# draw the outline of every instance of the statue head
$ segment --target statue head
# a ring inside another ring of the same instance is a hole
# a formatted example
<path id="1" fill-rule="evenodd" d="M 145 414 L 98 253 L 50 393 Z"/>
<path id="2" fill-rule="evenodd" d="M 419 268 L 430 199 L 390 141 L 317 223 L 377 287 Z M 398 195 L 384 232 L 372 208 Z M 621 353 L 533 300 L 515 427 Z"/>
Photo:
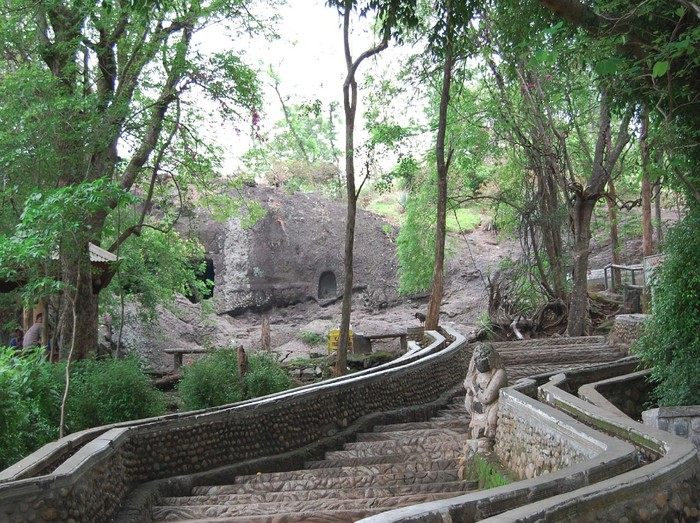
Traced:
<path id="1" fill-rule="evenodd" d="M 486 373 L 499 368 L 503 367 L 500 356 L 496 350 L 490 344 L 478 343 L 474 350 L 472 358 L 478 372 L 482 373 Z"/>

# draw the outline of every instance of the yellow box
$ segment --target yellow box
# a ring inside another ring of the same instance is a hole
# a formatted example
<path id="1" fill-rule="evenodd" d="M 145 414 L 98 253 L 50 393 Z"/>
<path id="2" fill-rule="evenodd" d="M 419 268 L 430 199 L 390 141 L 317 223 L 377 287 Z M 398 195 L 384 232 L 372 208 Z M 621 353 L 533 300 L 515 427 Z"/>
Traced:
<path id="1" fill-rule="evenodd" d="M 338 347 L 340 333 L 340 329 L 333 329 L 329 332 L 328 343 L 328 352 L 337 351 Z M 349 329 L 348 348 L 350 350 L 352 350 L 353 344 L 353 331 Z"/>

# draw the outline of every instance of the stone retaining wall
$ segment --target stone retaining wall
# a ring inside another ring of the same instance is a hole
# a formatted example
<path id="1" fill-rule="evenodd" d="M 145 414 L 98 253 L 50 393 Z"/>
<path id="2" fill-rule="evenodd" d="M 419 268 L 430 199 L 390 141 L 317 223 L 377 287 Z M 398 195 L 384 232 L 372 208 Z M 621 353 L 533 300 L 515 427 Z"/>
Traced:
<path id="1" fill-rule="evenodd" d="M 685 407 L 662 407 L 649 410 L 643 412 L 642 416 L 644 424 L 690 440 L 696 448 L 700 450 L 700 406 L 689 406 Z"/>
<path id="2" fill-rule="evenodd" d="M 436 400 L 461 383 L 466 372 L 470 356 L 463 337 L 455 332 L 456 341 L 443 351 L 444 339 L 432 332 L 437 340 L 431 348 L 419 352 L 422 356 L 404 362 L 400 366 L 389 364 L 357 374 L 222 408 L 167 416 L 125 426 L 116 426 L 89 442 L 49 475 L 0 483 L 0 521 L 11 523 L 34 521 L 106 521 L 114 514 L 130 489 L 145 482 L 206 471 L 258 458 L 287 454 L 291 451 L 307 448 L 334 437 L 371 415 L 427 404 Z"/>
<path id="3" fill-rule="evenodd" d="M 648 316 L 644 314 L 627 314 L 616 316 L 612 329 L 608 337 L 608 342 L 612 345 L 622 349 L 627 350 L 632 343 L 640 336 L 643 323 Z"/>
<path id="4" fill-rule="evenodd" d="M 499 415 L 495 451 L 501 462 L 511 470 L 521 479 L 529 479 L 559 470 L 595 457 L 605 451 L 604 445 L 578 430 L 575 426 L 562 424 L 555 413 L 546 413 L 538 406 L 528 401 L 520 400 L 508 391 L 504 391 L 499 400 Z"/>
<path id="5" fill-rule="evenodd" d="M 551 377 L 549 381 L 527 379 L 502 390 L 499 403 L 509 428 L 499 427 L 499 436 L 508 441 L 498 443 L 500 453 L 518 466 L 518 456 L 526 456 L 534 446 L 542 445 L 542 475 L 501 487 L 444 500 L 390 511 L 362 520 L 363 523 L 444 523 L 448 521 L 475 522 L 543 522 L 566 521 L 597 522 L 698 521 L 700 498 L 700 462 L 697 451 L 688 441 L 642 425 L 626 417 L 592 387 L 589 400 L 602 405 L 592 404 L 567 392 L 576 383 L 596 378 L 589 369 L 577 369 Z M 548 472 L 545 462 L 552 468 L 564 463 L 567 457 L 582 461 L 554 472 Z M 651 462 L 637 462 L 640 447 L 658 458 Z M 561 461 L 552 455 L 552 449 L 561 448 Z M 509 458 L 505 449 L 509 443 L 516 448 Z M 602 376 L 609 377 L 603 366 L 595 366 Z M 612 432 L 619 440 L 606 434 Z M 526 396 L 523 392 L 540 398 Z"/>

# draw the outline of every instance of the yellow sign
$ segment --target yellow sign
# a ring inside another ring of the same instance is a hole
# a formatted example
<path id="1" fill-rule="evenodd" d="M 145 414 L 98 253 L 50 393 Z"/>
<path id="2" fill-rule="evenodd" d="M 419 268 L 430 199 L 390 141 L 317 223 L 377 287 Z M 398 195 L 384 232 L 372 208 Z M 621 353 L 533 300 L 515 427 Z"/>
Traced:
<path id="1" fill-rule="evenodd" d="M 328 352 L 337 351 L 338 347 L 340 333 L 340 329 L 333 329 L 329 332 L 328 345 Z M 352 350 L 353 344 L 353 331 L 349 329 L 348 349 Z"/>

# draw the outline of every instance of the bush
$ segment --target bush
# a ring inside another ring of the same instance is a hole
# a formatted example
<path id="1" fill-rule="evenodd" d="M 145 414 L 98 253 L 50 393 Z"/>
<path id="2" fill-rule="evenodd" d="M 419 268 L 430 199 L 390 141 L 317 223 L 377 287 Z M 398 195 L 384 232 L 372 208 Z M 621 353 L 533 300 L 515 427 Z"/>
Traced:
<path id="1" fill-rule="evenodd" d="M 58 416 L 60 401 L 60 381 L 55 380 L 51 364 L 45 361 L 42 349 L 20 351 L 0 346 L 0 471 L 54 439 L 58 434 Z"/>
<path id="2" fill-rule="evenodd" d="M 71 432 L 97 426 L 162 415 L 166 413 L 166 403 L 163 393 L 153 387 L 137 359 L 132 357 L 121 360 L 81 361 L 72 364 L 71 383 L 66 409 L 66 424 Z"/>
<path id="3" fill-rule="evenodd" d="M 183 368 L 183 376 L 178 388 L 183 404 L 184 410 L 194 410 L 232 403 L 243 400 L 238 379 L 237 351 L 233 349 L 221 349 L 208 354 L 198 361 Z"/>
<path id="4" fill-rule="evenodd" d="M 665 249 L 667 257 L 655 272 L 656 281 L 652 286 L 652 318 L 645 323 L 643 335 L 632 347 L 646 366 L 653 366 L 652 380 L 658 383 L 653 395 L 660 405 L 674 406 L 700 404 L 700 272 L 697 267 L 700 256 L 700 206 L 696 205 L 668 234 Z"/>
<path id="5" fill-rule="evenodd" d="M 248 359 L 248 371 L 245 377 L 246 396 L 244 397 L 238 375 L 237 349 L 220 349 L 209 354 L 195 363 L 184 368 L 183 377 L 178 387 L 184 410 L 194 410 L 213 407 L 237 402 L 247 398 L 253 398 L 285 390 L 292 386 L 292 380 L 285 370 L 271 354 L 260 352 L 252 354 Z"/>
<path id="6" fill-rule="evenodd" d="M 268 353 L 259 352 L 252 354 L 249 358 L 249 366 L 248 371 L 245 377 L 247 397 L 251 398 L 258 397 L 286 390 L 292 387 L 292 379 L 286 371 L 272 355 Z"/>

